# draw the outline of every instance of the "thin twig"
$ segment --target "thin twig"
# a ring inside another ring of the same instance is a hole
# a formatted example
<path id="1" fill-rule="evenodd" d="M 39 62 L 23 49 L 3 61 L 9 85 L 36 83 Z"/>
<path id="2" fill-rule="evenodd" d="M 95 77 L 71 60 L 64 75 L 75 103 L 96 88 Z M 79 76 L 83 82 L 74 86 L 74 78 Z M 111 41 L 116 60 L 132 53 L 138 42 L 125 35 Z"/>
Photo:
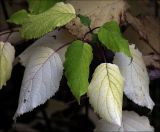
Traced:
<path id="1" fill-rule="evenodd" d="M 71 42 L 68 42 L 64 44 L 58 48 L 56 49 L 54 53 L 55 53 L 62 49 L 66 46 L 72 43 L 74 41 L 69 41 Z M 16 65 L 21 61 L 19 56 L 18 55 L 15 59 L 14 64 L 13 62 L 14 67 Z"/>
<path id="2" fill-rule="evenodd" d="M 57 52 L 66 46 L 72 43 L 74 41 L 69 41 L 71 42 L 68 42 L 64 44 L 54 51 Z"/>
<path id="3" fill-rule="evenodd" d="M 86 36 L 91 33 L 95 30 L 101 27 L 96 27 L 92 29 L 90 28 L 89 27 L 89 31 L 85 33 L 83 39 L 81 40 L 85 40 Z"/>
<path id="4" fill-rule="evenodd" d="M 5 41 L 6 42 L 12 34 L 13 33 L 9 33 L 6 38 Z"/>
<path id="5" fill-rule="evenodd" d="M 0 37 L 1 36 L 9 33 L 18 32 L 20 31 L 18 29 L 14 30 L 10 30 L 3 32 L 0 33 Z"/>

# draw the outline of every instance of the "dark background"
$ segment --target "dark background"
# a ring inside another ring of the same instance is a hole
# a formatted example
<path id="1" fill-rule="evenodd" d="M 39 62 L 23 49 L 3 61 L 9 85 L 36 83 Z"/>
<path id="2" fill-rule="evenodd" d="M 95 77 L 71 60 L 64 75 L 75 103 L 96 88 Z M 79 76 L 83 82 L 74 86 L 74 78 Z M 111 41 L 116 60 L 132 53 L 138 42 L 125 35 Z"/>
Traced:
<path id="1" fill-rule="evenodd" d="M 16 125 L 12 119 L 18 104 L 18 100 L 20 88 L 24 70 L 24 67 L 19 64 L 16 64 L 13 69 L 11 79 L 7 83 L 7 84 L 0 92 L 0 132 L 92 132 L 95 126 L 91 119 L 95 118 L 93 113 L 88 102 L 88 98 L 84 95 L 81 100 L 81 105 L 78 105 L 74 98 L 70 92 L 67 86 L 65 77 L 62 78 L 60 89 L 53 98 L 43 105 L 24 115 L 18 118 Z M 152 112 L 146 108 L 141 107 L 135 104 L 124 96 L 124 101 L 123 110 L 133 110 L 142 115 L 149 117 L 151 125 L 154 126 L 156 132 L 160 131 L 160 78 L 156 78 L 150 82 L 150 93 L 151 97 L 155 103 L 155 106 Z M 18 10 L 23 8 L 27 8 L 27 2 L 24 0 L 0 0 L 0 32 L 13 28 L 15 25 L 9 24 L 4 21 L 8 19 L 11 14 Z M 135 15 L 143 14 L 144 15 L 153 15 L 159 18 L 159 10 L 158 5 L 159 7 L 158 1 L 156 5 L 156 0 L 148 0 L 149 1 L 147 5 L 145 3 L 146 0 L 128 0 L 131 6 L 132 13 Z M 20 53 L 34 41 L 32 40 L 26 41 L 21 44 L 15 45 L 16 51 L 16 56 Z M 94 68 L 102 61 L 95 57 L 95 59 L 91 65 L 91 74 Z M 113 57 L 112 53 L 108 52 L 107 56 Z"/>

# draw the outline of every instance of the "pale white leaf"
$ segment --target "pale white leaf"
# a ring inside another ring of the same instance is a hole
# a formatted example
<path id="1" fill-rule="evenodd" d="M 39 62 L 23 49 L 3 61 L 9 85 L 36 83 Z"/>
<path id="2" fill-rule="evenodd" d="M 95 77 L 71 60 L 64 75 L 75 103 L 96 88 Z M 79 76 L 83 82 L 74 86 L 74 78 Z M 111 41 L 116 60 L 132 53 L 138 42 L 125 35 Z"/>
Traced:
<path id="1" fill-rule="evenodd" d="M 30 111 L 41 104 L 46 103 L 44 102 L 55 94 L 59 87 L 60 81 L 62 77 L 63 71 L 63 66 L 60 58 L 58 54 L 52 49 L 48 47 L 37 47 L 37 49 L 33 52 L 31 57 L 29 59 L 25 70 L 21 88 L 19 100 L 18 108 L 14 116 L 14 119 L 16 119 L 16 117 L 22 115 L 22 114 Z"/>
<path id="2" fill-rule="evenodd" d="M 113 20 L 118 21 L 116 22 L 120 23 L 120 20 L 124 20 L 124 14 L 128 7 L 125 1 L 121 0 L 91 0 L 93 1 L 85 0 L 68 0 L 68 2 L 72 4 L 74 7 L 77 13 L 82 15 L 87 16 L 91 19 L 91 28 L 93 28 L 101 26 L 105 23 L 110 21 Z M 66 27 L 68 28 L 70 32 L 80 38 L 82 38 L 85 33 L 89 31 L 88 27 L 84 26 L 80 21 L 79 18 L 76 18 L 68 24 L 67 25 Z"/>
<path id="3" fill-rule="evenodd" d="M 151 66 L 160 69 L 160 57 L 157 53 L 157 52 L 160 53 L 160 19 L 157 18 L 153 16 L 145 16 L 133 17 L 131 14 L 127 13 L 126 14 L 126 18 L 128 22 L 129 23 L 133 26 L 132 27 L 128 27 L 126 31 L 124 32 L 124 36 L 129 40 L 131 41 L 129 42 L 134 42 L 140 51 L 142 52 L 146 66 Z M 154 48 L 155 50 L 151 49 Z M 147 41 L 144 41 L 145 40 Z"/>
<path id="4" fill-rule="evenodd" d="M 23 52 L 19 55 L 19 59 L 22 65 L 24 66 L 26 65 L 28 60 L 37 47 L 43 46 L 52 48 L 53 50 L 57 51 L 58 55 L 59 54 L 62 61 L 63 63 L 65 59 L 65 53 L 68 47 L 68 45 L 67 45 L 63 47 L 63 45 L 64 45 L 69 42 L 73 41 L 75 37 L 68 32 L 67 30 L 63 29 L 59 30 L 56 30 L 48 34 L 34 42 L 34 43 Z M 64 48 L 61 48 L 62 47 Z"/>
<path id="5" fill-rule="evenodd" d="M 120 127 L 114 124 L 109 123 L 102 119 L 100 120 L 96 123 L 96 127 L 94 131 L 95 132 L 130 132 L 128 131 L 133 132 L 141 132 L 139 131 L 148 132 L 153 132 L 154 130 L 155 129 L 151 126 L 150 125 L 148 118 L 144 116 L 140 116 L 136 113 L 132 111 L 123 111 L 122 120 L 122 126 Z"/>
<path id="6" fill-rule="evenodd" d="M 7 80 L 9 80 L 11 75 L 12 68 L 12 64 L 15 56 L 15 50 L 13 46 L 8 42 L 4 42 L 0 41 L 0 88 L 1 90 L 2 86 L 6 85 Z"/>
<path id="7" fill-rule="evenodd" d="M 89 101 L 93 108 L 94 108 L 95 112 L 99 114 L 101 118 L 102 118 L 109 122 L 116 124 L 121 125 L 122 107 L 123 88 L 123 81 L 124 83 L 123 77 L 122 77 L 118 67 L 115 64 L 103 63 L 96 68 L 92 79 L 90 85 L 89 83 L 88 91 Z"/>
<path id="8" fill-rule="evenodd" d="M 137 49 L 135 49 L 135 45 L 130 45 L 130 50 L 132 55 L 132 59 L 126 56 L 122 53 L 116 53 L 114 59 L 113 63 L 118 65 L 123 76 L 124 76 L 125 80 L 125 86 L 124 91 L 128 98 L 132 100 L 134 102 L 139 105 L 149 107 L 147 108 L 152 109 L 154 105 L 154 104 L 151 98 L 150 99 L 149 90 L 149 79 L 147 71 L 143 60 L 141 52 Z"/>

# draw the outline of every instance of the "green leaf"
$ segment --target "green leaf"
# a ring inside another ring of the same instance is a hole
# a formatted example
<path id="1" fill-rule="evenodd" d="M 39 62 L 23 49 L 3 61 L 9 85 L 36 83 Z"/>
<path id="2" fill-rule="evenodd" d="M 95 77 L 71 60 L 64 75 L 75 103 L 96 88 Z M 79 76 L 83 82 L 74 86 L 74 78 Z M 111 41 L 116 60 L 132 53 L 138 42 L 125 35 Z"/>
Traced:
<path id="1" fill-rule="evenodd" d="M 88 27 L 90 27 L 91 23 L 91 21 L 89 17 L 85 16 L 79 14 L 78 17 L 79 17 L 82 24 Z"/>
<path id="2" fill-rule="evenodd" d="M 70 87 L 72 93 L 78 101 L 79 103 L 80 101 L 80 97 L 86 93 L 89 84 L 88 80 L 89 76 L 89 67 L 93 57 L 92 51 L 92 47 L 88 44 L 78 40 L 76 41 L 74 41 L 69 47 L 66 53 L 66 60 L 64 64 L 65 74 L 65 75 L 67 79 L 68 86 Z"/>
<path id="3" fill-rule="evenodd" d="M 60 27 L 66 24 L 72 20 L 72 19 L 76 17 L 75 12 L 75 10 L 71 4 L 65 4 L 62 2 L 56 3 L 53 7 L 46 11 L 40 14 L 36 15 L 30 15 L 28 20 L 22 25 L 22 31 L 21 29 L 22 37 L 23 37 L 27 39 L 38 38 L 42 36 L 56 28 L 56 27 Z"/>
<path id="4" fill-rule="evenodd" d="M 7 20 L 7 22 L 14 23 L 20 25 L 24 23 L 29 17 L 29 15 L 26 10 L 22 9 L 24 10 L 21 10 L 13 14 L 10 18 L 10 19 Z"/>
<path id="5" fill-rule="evenodd" d="M 47 10 L 52 7 L 55 3 L 62 1 L 64 0 L 28 0 L 29 7 L 29 11 L 33 14 L 38 14 L 43 12 Z"/>
<path id="6" fill-rule="evenodd" d="M 127 56 L 131 57 L 131 54 L 129 49 L 129 45 L 128 41 L 123 38 L 120 31 L 119 24 L 118 26 L 117 22 L 113 21 L 105 23 L 99 30 L 98 33 L 98 37 L 102 44 L 108 48 L 109 49 L 115 52 L 122 52 L 126 54 Z"/>

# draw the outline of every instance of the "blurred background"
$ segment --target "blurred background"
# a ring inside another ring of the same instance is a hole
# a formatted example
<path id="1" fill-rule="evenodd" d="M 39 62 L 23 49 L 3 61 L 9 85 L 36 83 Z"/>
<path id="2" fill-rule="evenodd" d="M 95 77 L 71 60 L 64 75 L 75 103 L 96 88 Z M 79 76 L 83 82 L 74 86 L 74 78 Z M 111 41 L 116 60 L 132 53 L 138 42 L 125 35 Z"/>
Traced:
<path id="1" fill-rule="evenodd" d="M 85 96 L 82 97 L 80 106 L 75 100 L 67 86 L 65 77 L 62 78 L 60 89 L 53 98 L 48 101 L 43 105 L 26 114 L 25 114 L 17 119 L 16 124 L 12 119 L 17 107 L 20 88 L 23 75 L 24 71 L 24 67 L 19 64 L 14 66 L 11 79 L 8 81 L 6 86 L 0 92 L 0 132 L 92 132 L 95 126 L 94 123 L 98 118 L 93 112 L 88 102 L 88 98 Z M 148 58 L 153 61 L 146 64 L 149 72 L 151 81 L 150 82 L 150 93 L 151 97 L 155 103 L 155 108 L 154 106 L 153 112 L 146 108 L 138 106 L 124 96 L 123 110 L 133 110 L 142 115 L 149 117 L 150 123 L 154 127 L 156 132 L 159 132 L 160 128 L 160 63 L 159 61 L 152 60 L 153 58 L 152 52 L 148 51 L 145 42 L 142 41 L 138 35 L 132 28 L 131 26 L 126 27 L 122 27 L 124 35 L 130 42 L 139 43 L 139 47 L 142 49 L 143 55 L 148 57 L 150 52 L 152 55 Z M 127 0 L 130 6 L 130 10 L 133 15 L 138 17 L 148 29 L 148 34 L 149 32 L 153 44 L 160 45 L 160 0 Z M 21 9 L 27 9 L 27 0 L 0 0 L 0 39 L 3 34 L 7 31 L 12 29 L 16 27 L 16 26 L 12 24 L 8 24 L 6 21 L 13 13 Z M 14 45 L 16 49 L 16 56 L 20 54 L 27 47 L 34 41 L 32 40 L 28 41 L 20 41 Z M 10 36 L 10 38 L 13 42 L 17 35 Z M 97 59 L 92 65 L 95 63 L 99 63 Z M 149 61 L 147 59 L 146 63 Z"/>

